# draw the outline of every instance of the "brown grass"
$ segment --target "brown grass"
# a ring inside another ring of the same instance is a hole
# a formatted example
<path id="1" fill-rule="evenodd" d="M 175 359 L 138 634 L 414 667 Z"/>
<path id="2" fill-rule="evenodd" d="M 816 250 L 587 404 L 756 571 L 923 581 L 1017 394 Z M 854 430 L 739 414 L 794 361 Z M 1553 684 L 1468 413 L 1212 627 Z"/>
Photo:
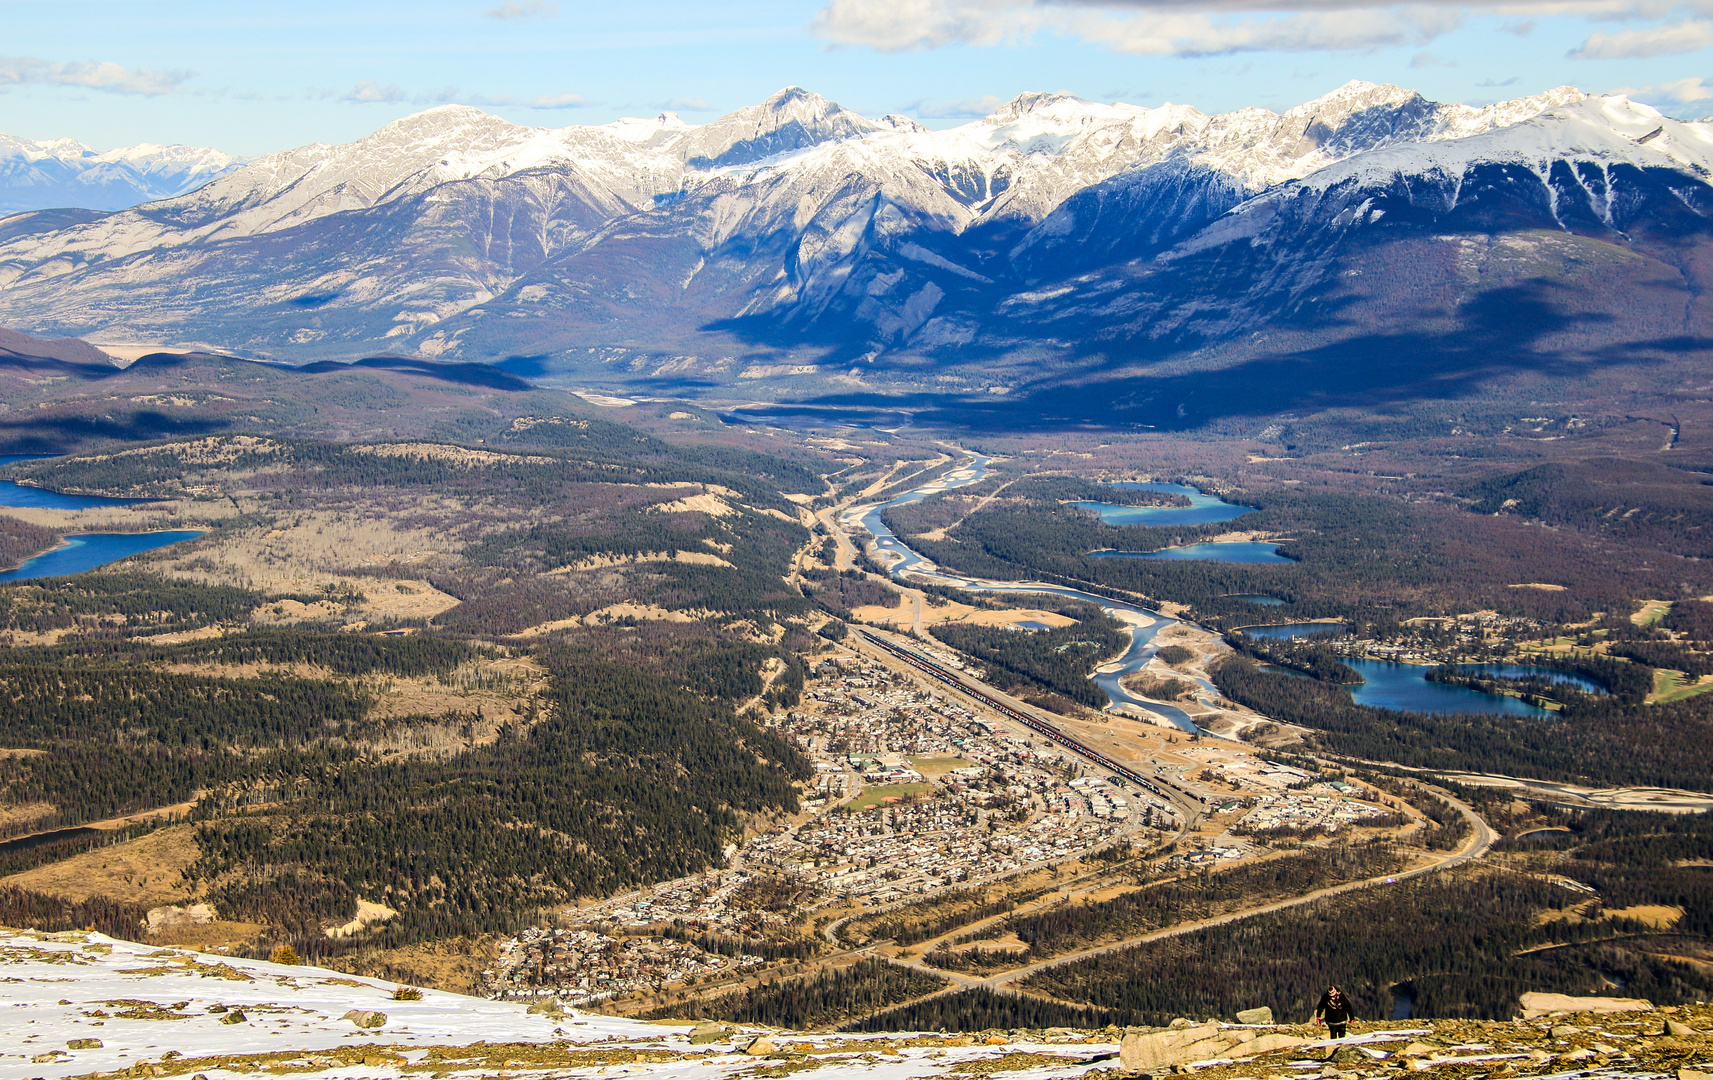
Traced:
<path id="1" fill-rule="evenodd" d="M 78 901 L 101 897 L 150 907 L 184 902 L 193 898 L 193 892 L 184 883 L 180 873 L 196 861 L 200 853 L 194 838 L 194 825 L 172 825 L 131 841 L 82 853 L 67 859 L 0 879 L 0 883 Z"/>

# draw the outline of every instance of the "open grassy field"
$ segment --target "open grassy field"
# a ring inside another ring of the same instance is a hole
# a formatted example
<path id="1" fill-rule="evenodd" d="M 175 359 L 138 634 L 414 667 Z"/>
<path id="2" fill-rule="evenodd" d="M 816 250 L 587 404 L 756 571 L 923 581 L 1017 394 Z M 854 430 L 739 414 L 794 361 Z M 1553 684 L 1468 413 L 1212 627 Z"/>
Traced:
<path id="1" fill-rule="evenodd" d="M 902 799 L 911 796 L 925 794 L 932 789 L 930 784 L 900 784 L 896 785 L 881 785 L 865 788 L 859 797 L 845 807 L 852 812 L 858 812 L 890 801 Z"/>

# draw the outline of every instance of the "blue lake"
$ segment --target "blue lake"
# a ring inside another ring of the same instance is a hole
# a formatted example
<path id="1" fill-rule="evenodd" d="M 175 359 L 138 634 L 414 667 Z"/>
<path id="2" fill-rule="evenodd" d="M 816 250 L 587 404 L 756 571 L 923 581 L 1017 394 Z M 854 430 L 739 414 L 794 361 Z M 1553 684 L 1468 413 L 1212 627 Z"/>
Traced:
<path id="1" fill-rule="evenodd" d="M 1430 666 L 1368 659 L 1340 658 L 1365 680 L 1363 684 L 1346 687 L 1357 704 L 1426 713 L 1482 713 L 1498 715 L 1545 716 L 1551 714 L 1513 697 L 1487 694 L 1465 688 L 1429 682 L 1424 678 Z M 1552 669 L 1523 665 L 1495 664 L 1458 664 L 1462 670 L 1480 671 L 1516 678 L 1538 676 L 1596 691 L 1602 688 L 1589 680 Z M 1268 671 L 1308 678 L 1303 672 L 1267 665 Z"/>
<path id="2" fill-rule="evenodd" d="M 1302 637 L 1325 632 L 1345 629 L 1345 624 L 1340 621 L 1318 621 L 1314 622 L 1250 626 L 1238 628 L 1247 636 L 1262 639 L 1277 640 Z"/>
<path id="3" fill-rule="evenodd" d="M 146 499 L 131 499 L 57 493 L 9 481 L 0 481 L 0 507 L 48 508 L 74 510 L 104 507 L 133 505 L 151 501 Z M 11 465 L 21 461 L 44 460 L 43 456 L 19 455 L 0 455 L 0 466 Z"/>
<path id="4" fill-rule="evenodd" d="M 88 534 L 67 537 L 65 545 L 30 559 L 17 568 L 0 574 L 0 582 L 6 582 L 64 576 L 84 572 L 131 556 L 203 535 L 203 531 L 183 530 L 163 532 L 115 534 Z"/>
<path id="5" fill-rule="evenodd" d="M 1105 523 L 1114 525 L 1176 526 L 1224 522 L 1254 512 L 1255 508 L 1226 502 L 1218 497 L 1204 494 L 1194 487 L 1166 483 L 1144 482 L 1121 482 L 1105 486 L 1162 492 L 1184 496 L 1192 505 L 1185 507 L 1131 506 L 1091 501 L 1074 502 L 1069 505 L 1097 512 Z"/>
<path id="6" fill-rule="evenodd" d="M 1266 542 L 1225 542 L 1188 545 L 1147 552 L 1101 551 L 1091 552 L 1089 556 L 1099 558 L 1129 558 L 1159 560 L 1198 560 L 1248 564 L 1289 564 L 1296 561 L 1278 553 L 1278 544 Z"/>

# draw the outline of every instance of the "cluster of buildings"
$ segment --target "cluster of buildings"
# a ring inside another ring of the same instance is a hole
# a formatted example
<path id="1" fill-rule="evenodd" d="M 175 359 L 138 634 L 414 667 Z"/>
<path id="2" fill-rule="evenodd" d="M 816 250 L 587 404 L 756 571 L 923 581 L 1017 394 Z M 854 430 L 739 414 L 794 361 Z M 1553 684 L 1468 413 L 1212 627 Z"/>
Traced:
<path id="1" fill-rule="evenodd" d="M 633 991 L 657 991 L 672 983 L 734 975 L 763 962 L 769 948 L 802 936 L 802 915 L 824 904 L 883 905 L 1079 856 L 1114 843 L 1153 838 L 1145 829 L 1175 830 L 1178 823 L 1164 803 L 1119 785 L 1047 739 L 982 720 L 968 707 L 863 657 L 849 656 L 816 665 L 802 705 L 772 722 L 809 754 L 817 772 L 804 794 L 804 816 L 790 827 L 754 836 L 726 849 L 726 866 L 563 913 L 559 930 L 531 930 L 505 943 L 488 982 L 496 995 L 551 994 L 571 1005 L 586 1005 Z M 773 903 L 756 902 L 760 883 L 772 890 Z M 743 942 L 755 942 L 755 954 L 729 955 Z M 695 945 L 697 939 L 721 943 L 718 954 Z M 788 905 L 776 902 L 781 890 L 795 894 Z"/>
<path id="2" fill-rule="evenodd" d="M 495 967 L 483 973 L 493 997 L 551 995 L 570 1007 L 587 1007 L 624 993 L 662 990 L 671 984 L 738 973 L 765 963 L 759 955 L 717 955 L 690 942 L 658 935 L 615 936 L 582 927 L 553 929 L 531 928 L 500 945 Z"/>

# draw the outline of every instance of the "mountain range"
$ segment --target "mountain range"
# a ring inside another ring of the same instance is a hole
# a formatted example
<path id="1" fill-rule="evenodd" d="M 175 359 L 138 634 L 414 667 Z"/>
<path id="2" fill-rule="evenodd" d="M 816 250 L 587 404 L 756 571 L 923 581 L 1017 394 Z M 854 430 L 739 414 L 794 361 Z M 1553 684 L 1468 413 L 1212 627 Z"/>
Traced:
<path id="1" fill-rule="evenodd" d="M 44 142 L 0 134 L 0 214 L 68 207 L 110 211 L 183 194 L 241 166 L 244 160 L 214 149 L 179 145 L 165 146 L 147 143 L 100 152 L 67 137 Z"/>
<path id="2" fill-rule="evenodd" d="M 0 219 L 0 323 L 33 333 L 208 347 L 295 363 L 389 354 L 496 363 L 527 377 L 840 404 L 869 398 L 1087 414 L 1179 427 L 1226 414 L 1461 395 L 1498 377 L 1580 378 L 1601 365 L 1681 362 L 1706 348 L 1713 125 L 1674 121 L 1644 104 L 1563 89 L 1483 107 L 1437 104 L 1400 87 L 1353 83 L 1285 112 L 1092 104 L 1064 94 L 1028 94 L 965 126 L 933 131 L 899 115 L 869 119 L 796 87 L 700 127 L 662 116 L 555 130 L 522 127 L 465 106 L 431 108 L 343 146 L 313 145 L 228 166 L 196 190 L 120 211 L 43 209 Z"/>

